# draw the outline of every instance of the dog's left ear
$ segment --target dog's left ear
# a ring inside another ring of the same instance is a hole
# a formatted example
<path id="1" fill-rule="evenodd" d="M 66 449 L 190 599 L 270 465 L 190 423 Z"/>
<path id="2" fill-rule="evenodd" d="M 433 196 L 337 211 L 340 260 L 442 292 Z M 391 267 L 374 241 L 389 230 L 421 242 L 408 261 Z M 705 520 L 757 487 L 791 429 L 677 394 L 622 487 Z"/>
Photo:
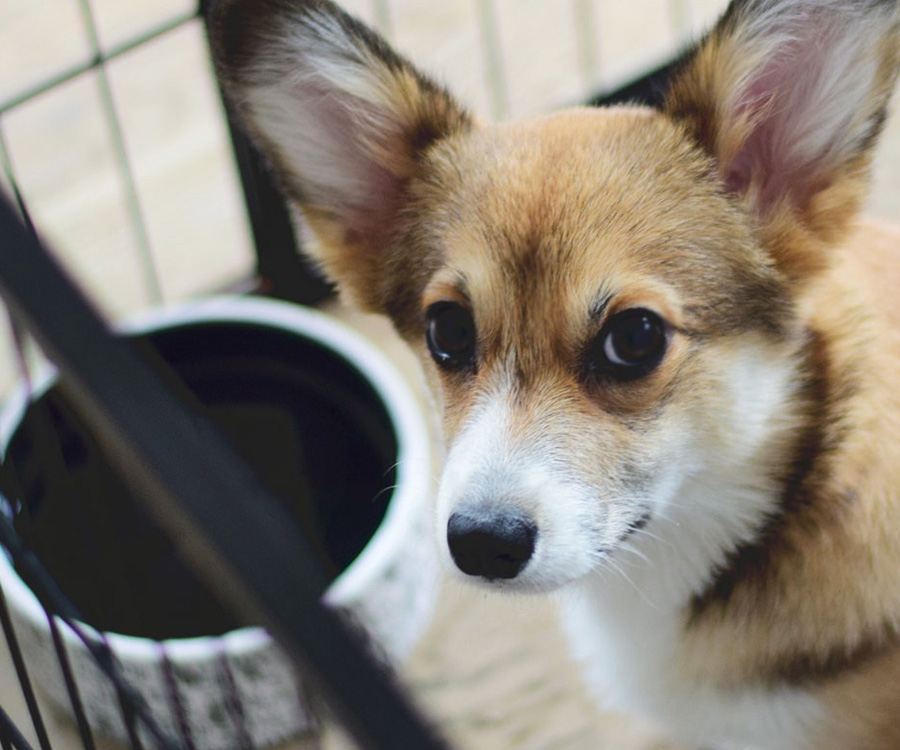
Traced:
<path id="1" fill-rule="evenodd" d="M 274 167 L 280 181 L 318 239 L 305 248 L 352 301 L 364 309 L 383 313 L 391 294 L 385 288 L 386 268 L 398 275 L 405 273 L 390 252 L 391 240 L 404 206 L 406 186 L 416 173 L 424 152 L 434 143 L 470 126 L 468 114 L 444 91 L 393 51 L 382 38 L 328 0 L 211 0 L 210 35 L 217 71 L 229 100 Z"/>
<path id="2" fill-rule="evenodd" d="M 788 278 L 804 278 L 822 264 L 825 255 L 814 247 L 838 241 L 859 209 L 865 193 L 872 148 L 882 128 L 900 60 L 900 3 L 896 0 L 733 0 L 724 17 L 674 80 L 664 108 L 670 117 L 683 123 L 715 161 L 724 189 L 737 196 L 756 218 L 760 232 Z"/>

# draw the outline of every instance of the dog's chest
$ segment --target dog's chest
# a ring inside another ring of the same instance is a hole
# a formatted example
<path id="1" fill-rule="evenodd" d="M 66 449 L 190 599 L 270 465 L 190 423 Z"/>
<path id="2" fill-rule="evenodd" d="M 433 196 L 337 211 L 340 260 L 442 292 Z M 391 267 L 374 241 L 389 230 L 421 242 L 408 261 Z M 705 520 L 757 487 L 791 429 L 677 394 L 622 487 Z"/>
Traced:
<path id="1" fill-rule="evenodd" d="M 629 573 L 630 581 L 604 574 L 589 578 L 560 595 L 562 621 L 574 655 L 583 665 L 585 678 L 603 706 L 651 719 L 674 738 L 719 750 L 795 750 L 806 747 L 807 727 L 815 727 L 820 721 L 821 708 L 812 696 L 793 689 L 748 688 L 724 691 L 689 680 L 678 666 L 686 656 L 681 650 L 682 613 L 668 602 L 666 594 L 643 581 L 638 570 Z"/>

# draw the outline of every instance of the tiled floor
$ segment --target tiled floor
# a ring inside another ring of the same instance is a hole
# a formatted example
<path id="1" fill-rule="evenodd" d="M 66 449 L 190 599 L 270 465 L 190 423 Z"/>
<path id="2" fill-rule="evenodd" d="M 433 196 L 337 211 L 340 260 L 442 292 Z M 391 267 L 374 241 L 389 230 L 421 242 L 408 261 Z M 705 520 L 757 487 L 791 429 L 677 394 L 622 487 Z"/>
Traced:
<path id="1" fill-rule="evenodd" d="M 248 272 L 251 265 L 248 236 L 199 24 L 192 22 L 123 57 L 109 67 L 109 81 L 122 122 L 152 252 L 146 256 L 133 232 L 100 101 L 102 89 L 94 72 L 1 116 L 0 127 L 18 181 L 40 226 L 77 277 L 112 317 L 123 317 L 160 300 L 179 299 L 224 285 Z M 443 79 L 483 115 L 521 116 L 584 98 L 586 92 L 621 81 L 673 53 L 688 32 L 701 28 L 725 4 L 720 0 L 454 0 L 348 0 L 343 4 L 386 29 L 401 49 Z M 473 590 L 447 586 L 434 624 L 412 659 L 406 674 L 416 694 L 462 748 L 552 750 L 660 750 L 673 747 L 629 720 L 600 714 L 585 694 L 558 633 L 549 601 L 496 598 Z M 86 54 L 77 0 L 0 0 L 0 102 Z M 191 10 L 191 0 L 92 0 L 103 45 L 121 43 L 141 28 Z M 879 150 L 869 214 L 900 221 L 900 115 L 891 120 Z M 408 370 L 414 388 L 419 383 L 408 357 L 383 322 L 339 312 L 388 349 Z M 25 715 L 8 663 L 0 656 L 0 703 L 16 717 Z M 17 374 L 8 342 L 0 338 L 0 394 Z M 59 748 L 75 747 L 73 736 L 63 721 Z M 1 169 L 0 187 L 9 187 Z M 147 272 L 153 266 L 159 283 Z"/>

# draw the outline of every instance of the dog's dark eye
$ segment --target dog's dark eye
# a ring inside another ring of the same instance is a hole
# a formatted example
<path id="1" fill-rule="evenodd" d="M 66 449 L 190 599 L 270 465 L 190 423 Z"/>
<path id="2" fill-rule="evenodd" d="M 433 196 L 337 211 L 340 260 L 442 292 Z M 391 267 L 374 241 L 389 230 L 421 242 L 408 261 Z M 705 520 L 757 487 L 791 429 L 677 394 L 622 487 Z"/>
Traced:
<path id="1" fill-rule="evenodd" d="M 648 374 L 660 363 L 667 347 L 667 327 L 665 321 L 657 314 L 647 309 L 638 308 L 623 311 L 610 318 L 590 347 L 587 362 L 589 373 L 596 378 L 610 377 L 619 380 L 634 380 Z"/>
<path id="2" fill-rule="evenodd" d="M 447 369 L 462 369 L 474 366 L 475 358 L 476 330 L 472 314 L 464 306 L 451 302 L 441 302 L 429 307 L 426 314 L 428 320 L 426 338 L 429 349 L 436 363 Z"/>

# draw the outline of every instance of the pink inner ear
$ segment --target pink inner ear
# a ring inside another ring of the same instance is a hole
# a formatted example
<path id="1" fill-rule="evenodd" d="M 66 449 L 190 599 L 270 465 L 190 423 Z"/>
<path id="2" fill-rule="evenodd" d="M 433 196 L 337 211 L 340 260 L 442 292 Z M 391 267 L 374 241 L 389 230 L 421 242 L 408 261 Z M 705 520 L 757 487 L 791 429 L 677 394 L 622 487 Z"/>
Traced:
<path id="1" fill-rule="evenodd" d="M 847 53 L 846 44 L 842 46 L 835 13 L 817 13 L 812 3 L 788 28 L 779 30 L 786 36 L 769 60 L 750 78 L 743 91 L 737 95 L 731 122 L 747 116 L 755 123 L 741 148 L 729 163 L 722 165 L 722 177 L 730 193 L 743 193 L 753 188 L 758 208 L 764 211 L 785 198 L 798 207 L 804 207 L 818 190 L 822 188 L 840 156 L 839 150 L 851 117 L 841 110 L 853 105 L 857 97 L 847 96 L 848 82 L 835 73 L 848 73 L 834 63 L 833 56 Z"/>
<path id="2" fill-rule="evenodd" d="M 284 155 L 304 202 L 337 216 L 349 240 L 377 241 L 398 207 L 403 181 L 379 161 L 379 151 L 395 153 L 403 148 L 401 127 L 391 113 L 380 111 L 376 105 L 329 89 L 310 80 L 292 85 L 292 92 L 298 105 L 289 122 L 290 136 L 281 143 L 289 152 Z"/>
<path id="3" fill-rule="evenodd" d="M 723 165 L 724 171 L 723 178 L 729 191 L 735 193 L 743 193 L 755 177 L 758 181 L 763 175 L 769 181 L 777 181 L 779 165 L 774 162 L 772 151 L 777 134 L 778 116 L 776 111 L 779 87 L 784 73 L 773 65 L 757 76 L 740 98 L 735 109 L 735 119 L 749 117 L 755 124 L 740 149 L 729 164 Z M 781 68 L 787 67 L 787 63 L 782 63 Z"/>

